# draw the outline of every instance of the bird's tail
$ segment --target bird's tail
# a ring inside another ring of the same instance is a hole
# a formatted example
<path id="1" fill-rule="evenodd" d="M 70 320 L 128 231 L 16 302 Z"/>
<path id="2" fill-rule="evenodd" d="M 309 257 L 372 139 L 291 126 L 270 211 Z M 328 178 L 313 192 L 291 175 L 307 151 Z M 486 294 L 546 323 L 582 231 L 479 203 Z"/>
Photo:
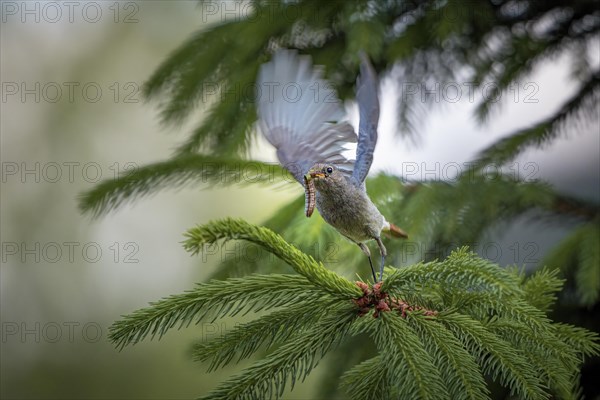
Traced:
<path id="1" fill-rule="evenodd" d="M 387 233 L 392 237 L 400 238 L 404 238 L 406 239 L 408 238 L 408 234 L 400 228 L 397 226 L 391 223 L 386 223 L 389 225 L 384 227 L 383 231 Z"/>

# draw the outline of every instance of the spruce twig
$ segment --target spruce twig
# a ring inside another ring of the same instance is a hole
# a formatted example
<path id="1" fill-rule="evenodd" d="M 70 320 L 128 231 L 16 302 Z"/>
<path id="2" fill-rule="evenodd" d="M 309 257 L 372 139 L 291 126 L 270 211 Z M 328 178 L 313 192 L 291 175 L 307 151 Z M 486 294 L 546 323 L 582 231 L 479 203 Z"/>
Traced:
<path id="1" fill-rule="evenodd" d="M 361 281 L 354 283 L 330 271 L 268 229 L 234 219 L 224 219 L 190 229 L 186 234 L 185 248 L 193 254 L 200 252 L 204 245 L 230 240 L 247 240 L 262 247 L 292 266 L 299 275 L 258 275 L 199 284 L 194 290 L 167 298 L 125 317 L 111 327 L 110 338 L 119 348 L 136 343 L 148 336 L 162 335 L 172 328 L 186 326 L 206 318 L 216 319 L 241 313 L 267 312 L 213 340 L 194 345 L 194 356 L 199 361 L 210 361 L 209 372 L 253 355 L 260 349 L 266 349 L 268 354 L 240 373 L 223 382 L 202 399 L 233 399 L 279 398 L 299 380 L 304 380 L 326 354 L 357 335 L 367 334 L 376 345 L 378 353 L 348 370 L 342 377 L 342 386 L 352 398 L 373 399 L 382 397 L 436 399 L 450 398 L 471 399 L 486 398 L 489 394 L 484 377 L 488 375 L 510 390 L 513 395 L 526 399 L 544 399 L 555 393 L 566 398 L 575 396 L 577 371 L 584 357 L 600 354 L 598 336 L 581 328 L 552 323 L 541 310 L 550 305 L 560 282 L 553 273 L 543 272 L 530 279 L 482 260 L 464 248 L 455 251 L 446 260 L 414 265 L 388 274 L 382 282 L 373 286 Z"/>

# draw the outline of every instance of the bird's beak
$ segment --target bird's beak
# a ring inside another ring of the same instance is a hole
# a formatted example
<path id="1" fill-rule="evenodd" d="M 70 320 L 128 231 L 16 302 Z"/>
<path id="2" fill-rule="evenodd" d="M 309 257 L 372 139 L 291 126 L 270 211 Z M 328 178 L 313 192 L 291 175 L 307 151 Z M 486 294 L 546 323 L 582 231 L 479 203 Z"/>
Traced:
<path id="1" fill-rule="evenodd" d="M 325 177 L 325 175 L 324 173 L 320 171 L 316 171 L 316 172 L 311 171 L 305 175 L 305 179 L 308 181 L 312 180 L 313 179 L 320 179 Z"/>

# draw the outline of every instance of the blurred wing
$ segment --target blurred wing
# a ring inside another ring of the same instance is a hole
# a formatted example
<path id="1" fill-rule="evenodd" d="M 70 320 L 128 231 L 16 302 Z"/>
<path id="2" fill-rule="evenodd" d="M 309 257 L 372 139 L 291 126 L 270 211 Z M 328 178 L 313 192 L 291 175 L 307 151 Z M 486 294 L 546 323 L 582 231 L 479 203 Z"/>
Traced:
<path id="1" fill-rule="evenodd" d="M 363 51 L 360 55 L 361 61 L 360 72 L 360 76 L 357 83 L 357 99 L 360 117 L 358 142 L 355 165 L 352 178 L 356 185 L 362 185 L 367 176 L 373 160 L 373 154 L 377 140 L 377 129 L 379 117 L 378 82 L 376 74 L 368 58 Z"/>
<path id="2" fill-rule="evenodd" d="M 266 138 L 277 150 L 277 155 L 281 164 L 292 173 L 300 183 L 304 184 L 303 177 L 314 164 L 320 162 L 334 164 L 348 177 L 352 175 L 353 162 L 342 155 L 348 143 L 355 143 L 357 138 L 352 126 L 345 122 L 337 122 L 346 117 L 340 101 L 329 83 L 323 79 L 322 69 L 312 67 L 310 56 L 299 56 L 295 51 L 281 50 L 274 54 L 273 59 L 261 67 L 257 81 L 257 91 L 259 122 L 262 131 Z"/>

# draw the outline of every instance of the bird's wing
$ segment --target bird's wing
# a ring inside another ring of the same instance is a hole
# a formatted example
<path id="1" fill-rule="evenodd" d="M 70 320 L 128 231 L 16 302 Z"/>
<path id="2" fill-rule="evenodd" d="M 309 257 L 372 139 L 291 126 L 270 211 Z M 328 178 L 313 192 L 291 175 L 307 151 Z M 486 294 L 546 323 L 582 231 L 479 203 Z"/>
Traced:
<path id="1" fill-rule="evenodd" d="M 357 141 L 357 137 L 351 125 L 340 121 L 345 115 L 341 102 L 329 83 L 323 77 L 322 69 L 313 67 L 309 56 L 299 56 L 296 51 L 280 50 L 274 54 L 272 60 L 261 67 L 257 81 L 257 97 L 260 128 L 267 139 L 277 150 L 277 155 L 282 165 L 291 172 L 300 183 L 304 184 L 303 177 L 314 164 L 319 162 L 333 164 L 348 177 L 352 175 L 353 162 L 342 155 L 346 145 Z"/>
<path id="2" fill-rule="evenodd" d="M 379 118 L 378 80 L 374 69 L 365 53 L 361 52 L 360 76 L 357 83 L 357 99 L 360 117 L 358 143 L 355 163 L 352 178 L 355 185 L 362 185 L 365 180 L 371 166 L 373 159 L 373 155 L 377 139 L 377 129 Z"/>

